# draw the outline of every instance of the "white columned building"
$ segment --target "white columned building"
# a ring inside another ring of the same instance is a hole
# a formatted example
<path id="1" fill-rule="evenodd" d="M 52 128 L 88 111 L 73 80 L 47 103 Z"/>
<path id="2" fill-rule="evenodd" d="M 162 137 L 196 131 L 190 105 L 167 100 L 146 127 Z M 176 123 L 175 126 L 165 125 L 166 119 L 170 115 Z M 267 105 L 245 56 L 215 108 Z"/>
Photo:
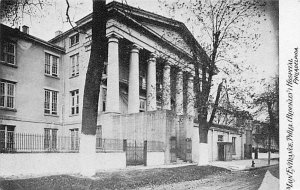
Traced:
<path id="1" fill-rule="evenodd" d="M 139 97 L 139 50 L 141 49 L 138 45 L 134 44 L 132 47 L 130 54 L 129 69 L 129 79 L 128 98 L 128 113 L 138 113 L 139 111 L 139 106 L 140 102 Z"/>
<path id="2" fill-rule="evenodd" d="M 147 111 L 152 111 L 156 110 L 157 107 L 156 102 L 156 59 L 154 55 L 155 54 L 151 54 L 147 62 L 148 62 L 147 79 Z"/>
<path id="3" fill-rule="evenodd" d="M 176 74 L 176 89 L 175 104 L 176 114 L 179 115 L 183 115 L 183 72 L 179 67 Z"/>
<path id="4" fill-rule="evenodd" d="M 164 67 L 163 72 L 163 82 L 162 99 L 162 109 L 171 110 L 171 94 L 170 90 L 171 90 L 170 86 L 171 82 L 170 81 L 170 66 L 168 62 Z"/>
<path id="5" fill-rule="evenodd" d="M 113 33 L 113 34 L 108 35 L 108 56 L 107 75 L 108 75 L 107 80 L 107 97 L 110 97 L 108 98 L 107 99 L 107 112 L 109 112 L 120 113 L 119 92 L 119 40 L 122 36 L 117 35 Z"/>

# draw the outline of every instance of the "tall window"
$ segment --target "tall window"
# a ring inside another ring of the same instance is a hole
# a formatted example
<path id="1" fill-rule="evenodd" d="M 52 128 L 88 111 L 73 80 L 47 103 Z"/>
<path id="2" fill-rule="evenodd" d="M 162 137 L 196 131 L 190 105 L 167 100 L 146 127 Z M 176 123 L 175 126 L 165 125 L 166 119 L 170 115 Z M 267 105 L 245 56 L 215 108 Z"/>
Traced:
<path id="1" fill-rule="evenodd" d="M 79 54 L 76 54 L 70 57 L 71 63 L 71 76 L 78 76 L 79 74 Z"/>
<path id="2" fill-rule="evenodd" d="M 0 125 L 0 152 L 8 152 L 13 151 L 14 145 L 14 130 L 15 126 L 5 125 Z"/>
<path id="3" fill-rule="evenodd" d="M 106 110 L 106 105 L 107 93 L 107 89 L 106 88 L 102 88 L 103 92 L 102 97 L 102 111 L 105 112 Z"/>
<path id="4" fill-rule="evenodd" d="M 71 96 L 71 115 L 74 115 L 79 114 L 79 90 L 75 90 L 70 92 Z"/>
<path id="5" fill-rule="evenodd" d="M 79 43 L 79 33 L 76 34 L 70 37 L 70 46 L 73 46 Z"/>
<path id="6" fill-rule="evenodd" d="M 146 110 L 146 100 L 144 99 L 140 99 L 140 104 L 139 108 L 140 112 L 145 112 Z"/>
<path id="7" fill-rule="evenodd" d="M 0 107 L 9 108 L 15 108 L 15 84 L 11 82 L 5 81 L 0 81 Z"/>
<path id="8" fill-rule="evenodd" d="M 0 48 L 0 61 L 13 65 L 17 64 L 16 63 L 16 47 L 15 43 L 10 42 L 6 41 L 1 41 Z"/>
<path id="9" fill-rule="evenodd" d="M 50 75 L 57 77 L 58 75 L 58 62 L 59 58 L 56 56 L 52 55 L 48 53 L 45 53 L 45 74 Z"/>
<path id="10" fill-rule="evenodd" d="M 45 89 L 45 94 L 44 109 L 44 113 L 47 114 L 57 115 L 57 108 L 58 96 L 58 92 L 56 91 L 49 90 Z"/>
<path id="11" fill-rule="evenodd" d="M 235 154 L 236 154 L 236 137 L 232 137 L 232 153 Z"/>
<path id="12" fill-rule="evenodd" d="M 47 150 L 56 150 L 57 148 L 57 129 L 55 129 L 45 128 L 44 131 L 44 149 Z"/>
<path id="13" fill-rule="evenodd" d="M 75 129 L 70 129 L 71 133 L 71 150 L 79 150 L 79 139 L 78 130 L 79 132 L 78 128 L 73 128 Z"/>

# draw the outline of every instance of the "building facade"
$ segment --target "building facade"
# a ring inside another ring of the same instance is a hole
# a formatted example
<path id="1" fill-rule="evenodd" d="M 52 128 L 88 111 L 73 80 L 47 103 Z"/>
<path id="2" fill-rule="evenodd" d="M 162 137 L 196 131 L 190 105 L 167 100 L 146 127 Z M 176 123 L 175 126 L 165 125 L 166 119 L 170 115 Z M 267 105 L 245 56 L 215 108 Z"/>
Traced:
<path id="1" fill-rule="evenodd" d="M 202 60 L 208 60 L 207 56 L 193 36 L 188 30 L 183 23 L 142 10 L 113 2 L 107 5 L 109 15 L 106 32 L 107 40 L 107 55 L 101 83 L 99 99 L 97 135 L 101 139 L 123 139 L 139 141 L 155 141 L 164 143 L 164 162 L 169 163 L 172 159 L 172 144 L 169 140 L 175 136 L 176 146 L 183 158 L 187 157 L 187 139 L 191 140 L 192 151 L 190 160 L 196 161 L 201 153 L 197 152 L 196 144 L 200 141 L 194 126 L 195 112 L 192 55 L 192 49 L 191 44 L 196 44 L 197 48 L 204 52 Z M 42 134 L 44 139 L 42 143 L 44 148 L 55 148 L 59 142 L 58 135 L 70 136 L 71 147 L 78 147 L 82 115 L 84 83 L 91 47 L 91 23 L 92 15 L 90 14 L 76 22 L 75 28 L 65 32 L 58 31 L 55 37 L 48 42 L 39 39 L 29 35 L 26 27 L 21 31 L 1 25 L 0 96 L 0 133 L 0 150 L 14 149 L 13 134 L 18 133 L 29 133 Z M 230 144 L 231 159 L 243 158 L 243 134 L 235 129 L 225 129 L 221 127 L 215 126 L 209 131 L 210 161 L 224 159 L 221 155 L 219 148 L 225 142 Z"/>

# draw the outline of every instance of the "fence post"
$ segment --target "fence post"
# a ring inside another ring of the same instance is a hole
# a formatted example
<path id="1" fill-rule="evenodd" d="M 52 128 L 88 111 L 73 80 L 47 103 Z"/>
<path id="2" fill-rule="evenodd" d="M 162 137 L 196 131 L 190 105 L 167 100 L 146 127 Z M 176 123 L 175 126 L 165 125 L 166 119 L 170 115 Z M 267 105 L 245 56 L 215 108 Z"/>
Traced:
<path id="1" fill-rule="evenodd" d="M 143 155 L 144 161 L 144 166 L 148 165 L 147 164 L 147 140 L 145 140 L 144 143 L 144 153 L 143 151 L 144 157 Z"/>
<path id="2" fill-rule="evenodd" d="M 127 150 L 127 139 L 123 139 L 123 151 L 126 152 Z"/>

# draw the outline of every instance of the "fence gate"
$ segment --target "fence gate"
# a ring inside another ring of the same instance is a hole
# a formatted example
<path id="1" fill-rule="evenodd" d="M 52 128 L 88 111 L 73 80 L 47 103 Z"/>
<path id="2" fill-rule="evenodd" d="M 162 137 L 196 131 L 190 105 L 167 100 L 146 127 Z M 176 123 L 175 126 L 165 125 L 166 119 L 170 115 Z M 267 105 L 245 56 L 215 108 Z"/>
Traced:
<path id="1" fill-rule="evenodd" d="M 125 140 L 124 143 L 124 148 L 126 152 L 126 165 L 146 165 L 147 147 L 147 141 L 142 142 L 144 141 L 129 140 Z"/>

